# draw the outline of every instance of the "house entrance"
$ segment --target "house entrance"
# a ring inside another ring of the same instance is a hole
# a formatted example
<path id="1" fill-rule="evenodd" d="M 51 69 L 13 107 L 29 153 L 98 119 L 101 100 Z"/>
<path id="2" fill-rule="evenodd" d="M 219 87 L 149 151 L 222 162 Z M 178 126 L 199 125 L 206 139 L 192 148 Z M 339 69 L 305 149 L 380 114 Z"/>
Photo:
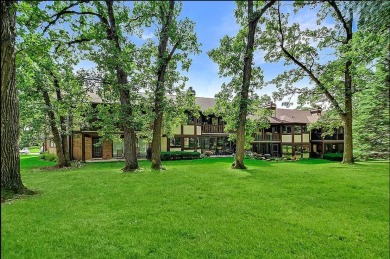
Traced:
<path id="1" fill-rule="evenodd" d="M 272 144 L 272 156 L 277 157 L 279 156 L 279 144 Z"/>
<path id="2" fill-rule="evenodd" d="M 96 146 L 99 142 L 100 140 L 100 138 L 94 138 L 96 137 L 92 138 L 92 158 L 102 158 L 102 145 Z"/>

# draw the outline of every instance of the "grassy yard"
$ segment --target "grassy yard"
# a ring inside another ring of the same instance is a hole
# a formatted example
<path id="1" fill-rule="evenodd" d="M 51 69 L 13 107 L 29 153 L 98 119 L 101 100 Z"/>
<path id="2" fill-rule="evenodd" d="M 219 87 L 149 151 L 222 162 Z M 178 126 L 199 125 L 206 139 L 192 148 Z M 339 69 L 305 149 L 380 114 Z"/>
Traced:
<path id="1" fill-rule="evenodd" d="M 39 169 L 54 164 L 38 160 L 38 156 L 22 156 L 22 175 L 25 185 L 40 194 L 1 204 L 2 242 L 1 255 L 5 258 L 171 258 L 292 258 L 389 258 L 389 162 L 360 162 L 352 166 L 320 160 L 313 160 L 294 162 L 269 162 L 254 160 L 245 161 L 249 170 L 230 170 L 233 158 L 209 158 L 200 160 L 164 162 L 167 170 L 160 173 L 149 171 L 149 161 L 140 161 L 143 172 L 132 174 L 121 173 L 122 162 L 90 163 L 79 169 L 49 170 Z"/>

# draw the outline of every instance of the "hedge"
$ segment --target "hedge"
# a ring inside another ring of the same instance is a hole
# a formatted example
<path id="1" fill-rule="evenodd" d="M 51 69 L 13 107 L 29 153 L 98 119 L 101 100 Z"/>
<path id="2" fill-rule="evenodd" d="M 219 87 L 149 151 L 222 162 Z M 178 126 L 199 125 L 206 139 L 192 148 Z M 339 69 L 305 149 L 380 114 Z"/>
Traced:
<path id="1" fill-rule="evenodd" d="M 329 160 L 332 161 L 342 161 L 343 159 L 343 153 L 326 153 L 323 155 L 323 159 Z"/>
<path id="2" fill-rule="evenodd" d="M 53 154 L 46 151 L 47 152 L 42 152 L 44 153 L 40 154 L 40 158 L 44 160 L 51 161 L 57 161 L 57 157 L 56 154 Z"/>
<path id="3" fill-rule="evenodd" d="M 192 159 L 196 159 L 200 158 L 200 153 L 198 152 L 190 152 L 178 151 L 174 151 L 172 152 L 161 152 L 161 160 L 175 160 Z"/>

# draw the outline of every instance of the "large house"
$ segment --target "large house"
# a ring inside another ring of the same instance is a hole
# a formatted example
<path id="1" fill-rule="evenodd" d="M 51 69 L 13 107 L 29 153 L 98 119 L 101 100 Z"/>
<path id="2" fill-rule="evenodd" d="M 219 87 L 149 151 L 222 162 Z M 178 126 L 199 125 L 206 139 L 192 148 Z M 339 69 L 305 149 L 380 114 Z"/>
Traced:
<path id="1" fill-rule="evenodd" d="M 323 138 L 320 130 L 308 131 L 308 124 L 317 121 L 321 114 L 321 110 L 300 110 L 276 108 L 276 104 L 272 104 L 269 108 L 273 110 L 270 119 L 270 127 L 267 129 L 262 129 L 253 135 L 254 139 L 251 150 L 259 154 L 276 157 L 295 157 L 299 158 L 322 157 L 324 153 L 333 152 L 343 152 L 343 128 L 335 129 L 334 134 Z M 225 131 L 225 125 L 223 118 L 212 115 L 204 114 L 205 110 L 214 106 L 216 102 L 215 98 L 195 97 L 196 104 L 200 106 L 199 116 L 196 118 L 189 115 L 187 124 L 178 127 L 173 138 L 168 138 L 162 135 L 162 144 L 161 151 L 194 151 L 203 152 L 210 151 L 214 154 L 232 154 L 235 150 L 235 143 L 228 140 L 229 133 Z M 104 141 L 101 146 L 94 145 L 100 142 L 100 138 L 96 129 L 86 128 L 73 129 L 71 136 L 68 138 L 69 144 L 69 151 L 71 159 L 83 161 L 97 159 L 103 159 L 122 158 L 124 151 L 123 138 L 119 141 Z M 140 157 L 146 156 L 146 151 L 148 144 L 141 138 L 137 138 L 137 147 Z M 55 153 L 55 147 L 53 141 L 47 141 L 45 149 Z M 92 95 L 92 106 L 99 105 L 103 101 L 96 95 Z M 118 132 L 119 135 L 124 132 Z"/>

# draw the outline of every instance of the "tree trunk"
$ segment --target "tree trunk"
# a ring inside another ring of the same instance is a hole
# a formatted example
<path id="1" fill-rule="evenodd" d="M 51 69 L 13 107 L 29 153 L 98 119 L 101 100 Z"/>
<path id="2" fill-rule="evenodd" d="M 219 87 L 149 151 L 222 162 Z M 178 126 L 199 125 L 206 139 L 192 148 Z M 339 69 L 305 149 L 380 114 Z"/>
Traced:
<path id="1" fill-rule="evenodd" d="M 352 125 L 353 118 L 352 101 L 352 80 L 350 72 L 351 61 L 346 62 L 345 79 L 345 104 L 344 127 L 344 144 L 343 163 L 351 164 L 354 163 L 353 156 L 353 148 Z"/>
<path id="2" fill-rule="evenodd" d="M 161 132 L 163 117 L 163 113 L 161 112 L 156 116 L 158 117 L 154 120 L 153 129 L 152 149 L 152 169 L 160 170 L 161 168 L 161 153 L 160 155 L 161 149 Z"/>
<path id="3" fill-rule="evenodd" d="M 129 91 L 125 89 L 120 89 L 120 99 L 123 117 L 122 122 L 123 120 L 122 126 L 124 133 L 124 148 L 125 166 L 122 171 L 128 172 L 133 171 L 139 168 L 137 159 L 136 140 L 136 135 L 134 129 L 129 125 L 128 118 L 132 116 L 132 110 L 129 103 Z M 117 68 L 117 76 L 120 87 L 124 87 L 127 83 L 127 76 L 125 72 Z"/>
<path id="4" fill-rule="evenodd" d="M 345 107 L 344 124 L 344 148 L 343 159 L 342 163 L 350 164 L 354 164 L 353 153 L 353 147 L 352 124 L 353 119 L 352 96 L 352 82 L 351 67 L 352 63 L 349 59 L 345 65 L 344 98 Z M 352 39 L 352 12 L 350 9 L 350 19 L 346 23 L 346 39 L 344 44 L 348 44 Z"/>
<path id="5" fill-rule="evenodd" d="M 348 106 L 350 106 L 347 110 L 346 114 L 344 117 L 344 148 L 343 159 L 342 163 L 345 163 L 350 164 L 354 163 L 353 154 L 353 149 L 352 128 L 352 102 L 349 102 Z M 347 105 L 347 100 L 346 102 L 346 107 Z M 347 111 L 349 110 L 350 112 Z"/>
<path id="6" fill-rule="evenodd" d="M 122 114 L 122 126 L 124 133 L 124 146 L 125 166 L 122 170 L 126 172 L 133 171 L 139 168 L 137 159 L 136 140 L 136 136 L 134 128 L 131 124 L 132 120 L 133 112 L 130 101 L 130 93 L 128 89 L 126 89 L 128 82 L 127 75 L 125 71 L 117 64 L 116 69 L 117 81 L 119 85 L 120 95 L 120 99 Z M 116 22 L 113 9 L 113 0 L 106 0 L 107 9 L 111 28 L 106 31 L 107 35 L 107 39 L 113 40 L 119 53 L 122 52 L 116 28 Z"/>
<path id="7" fill-rule="evenodd" d="M 167 65 L 173 53 L 174 49 L 172 51 L 168 56 L 166 55 L 167 51 L 169 36 L 168 32 L 172 22 L 173 12 L 175 4 L 173 0 L 170 0 L 169 9 L 165 22 L 162 27 L 161 31 L 161 35 L 159 40 L 158 53 L 158 62 L 160 63 L 159 68 L 157 72 L 157 83 L 155 93 L 155 102 L 154 109 L 155 117 L 153 125 L 152 152 L 152 161 L 151 168 L 158 170 L 162 169 L 161 164 L 161 138 L 163 115 L 163 109 L 162 105 L 165 94 L 165 87 L 164 87 L 166 68 L 167 70 Z"/>
<path id="8" fill-rule="evenodd" d="M 40 89 L 42 92 L 46 107 L 47 111 L 46 111 L 49 118 L 49 123 L 51 131 L 53 135 L 53 142 L 55 143 L 56 149 L 56 153 L 58 161 L 57 162 L 57 167 L 61 168 L 64 167 L 69 167 L 70 165 L 70 161 L 66 157 L 64 151 L 63 143 L 61 135 L 56 123 L 56 120 L 54 112 L 53 112 L 49 94 L 46 90 Z"/>
<path id="9" fill-rule="evenodd" d="M 61 144 L 62 151 L 64 155 L 65 164 L 68 164 L 65 166 L 70 166 L 70 162 L 69 147 L 67 135 L 66 136 L 67 128 L 66 121 L 64 116 L 59 116 L 60 126 L 61 132 L 60 136 L 62 145 Z M 63 99 L 61 93 L 59 82 L 52 71 L 50 71 L 50 73 L 53 78 L 54 85 L 58 102 L 63 102 Z"/>
<path id="10" fill-rule="evenodd" d="M 240 101 L 239 120 L 239 124 L 237 132 L 236 145 L 236 150 L 235 161 L 233 167 L 235 169 L 245 169 L 244 161 L 245 143 L 245 130 L 247 113 L 248 103 L 248 95 L 251 77 L 254 43 L 254 38 L 258 19 L 253 19 L 253 0 L 248 0 L 248 30 L 246 51 L 244 60 L 243 81 L 241 91 Z"/>
<path id="11" fill-rule="evenodd" d="M 1 4 L 1 177 L 2 201 L 3 199 L 3 191 L 10 192 L 14 194 L 18 193 L 22 193 L 25 189 L 22 182 L 20 174 L 20 162 L 18 142 L 19 136 L 19 109 L 18 92 L 16 84 L 15 49 L 15 31 L 16 22 L 15 2 L 13 1 L 2 1 Z"/>

